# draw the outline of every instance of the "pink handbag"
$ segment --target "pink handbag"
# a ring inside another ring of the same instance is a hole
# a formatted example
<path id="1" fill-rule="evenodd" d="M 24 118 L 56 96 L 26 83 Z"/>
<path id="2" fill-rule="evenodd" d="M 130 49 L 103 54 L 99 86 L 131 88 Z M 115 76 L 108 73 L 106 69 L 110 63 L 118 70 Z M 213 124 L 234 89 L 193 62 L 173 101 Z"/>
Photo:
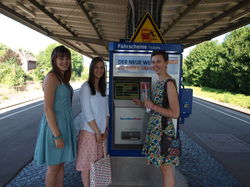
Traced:
<path id="1" fill-rule="evenodd" d="M 107 155 L 106 150 L 104 143 L 103 144 L 103 148 L 104 156 L 100 159 L 95 162 L 90 164 L 90 187 L 104 187 L 110 185 L 112 181 L 111 172 L 111 168 L 110 157 L 111 156 Z"/>

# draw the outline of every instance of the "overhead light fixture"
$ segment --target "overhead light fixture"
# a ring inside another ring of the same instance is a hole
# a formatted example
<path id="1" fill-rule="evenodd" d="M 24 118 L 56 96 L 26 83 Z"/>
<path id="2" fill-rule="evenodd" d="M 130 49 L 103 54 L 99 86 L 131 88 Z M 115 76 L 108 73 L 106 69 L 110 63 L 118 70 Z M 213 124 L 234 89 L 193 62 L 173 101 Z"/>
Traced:
<path id="1" fill-rule="evenodd" d="M 230 22 L 233 22 L 245 16 L 250 13 L 249 10 L 246 10 L 241 13 L 235 16 L 230 19 Z"/>
<path id="2" fill-rule="evenodd" d="M 20 2 L 16 2 L 17 7 L 26 13 L 33 17 L 36 17 L 36 14 L 31 10 L 25 6 L 21 3 Z"/>

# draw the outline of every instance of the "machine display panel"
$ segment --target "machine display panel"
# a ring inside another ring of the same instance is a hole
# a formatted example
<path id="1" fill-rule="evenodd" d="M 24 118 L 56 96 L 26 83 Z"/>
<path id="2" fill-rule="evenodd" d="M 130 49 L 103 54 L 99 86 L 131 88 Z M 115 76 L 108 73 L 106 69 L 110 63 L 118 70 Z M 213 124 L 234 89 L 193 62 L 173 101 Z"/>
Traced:
<path id="1" fill-rule="evenodd" d="M 139 99 L 140 99 L 140 86 L 139 82 L 116 82 L 114 86 L 115 96 L 114 94 L 114 99 L 130 100 L 134 98 Z"/>

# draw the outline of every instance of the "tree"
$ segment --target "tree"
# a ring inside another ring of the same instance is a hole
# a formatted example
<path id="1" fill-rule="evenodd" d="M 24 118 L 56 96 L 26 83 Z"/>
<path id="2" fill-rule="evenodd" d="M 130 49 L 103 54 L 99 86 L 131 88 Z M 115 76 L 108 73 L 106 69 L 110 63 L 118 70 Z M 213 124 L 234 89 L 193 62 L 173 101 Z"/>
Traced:
<path id="1" fill-rule="evenodd" d="M 223 61 L 225 72 L 230 80 L 230 84 L 227 84 L 227 90 L 233 91 L 234 92 L 238 92 L 250 95 L 250 52 L 249 48 L 250 44 L 250 27 L 243 27 L 232 32 L 227 36 L 226 36 L 225 40 L 222 45 L 224 49 L 223 53 L 222 53 L 224 61 Z"/>
<path id="2" fill-rule="evenodd" d="M 4 55 L 5 51 L 9 48 L 7 46 L 1 43 L 0 44 L 0 58 Z"/>
<path id="3" fill-rule="evenodd" d="M 39 52 L 39 53 L 37 56 L 37 67 L 34 73 L 35 73 L 39 80 L 43 80 L 44 76 L 51 70 L 51 54 L 54 48 L 60 45 L 62 45 L 58 43 L 57 43 L 49 45 L 45 50 Z M 70 49 L 71 53 L 72 69 L 72 80 L 76 79 L 76 78 L 80 77 L 83 69 L 83 62 L 82 55 Z"/>
<path id="4" fill-rule="evenodd" d="M 189 56 L 184 60 L 183 73 L 184 81 L 188 83 L 190 83 L 196 86 L 208 86 L 212 84 L 217 78 L 216 72 L 218 71 L 219 63 L 218 65 L 219 59 L 219 55 L 220 47 L 217 43 L 217 41 L 208 41 L 210 42 L 205 42 L 196 46 L 189 54 Z"/>
<path id="5" fill-rule="evenodd" d="M 19 55 L 16 53 L 14 51 L 3 44 L 0 44 L 0 83 L 3 84 L 10 86 L 14 86 L 23 85 L 27 76 L 26 75 L 24 71 L 22 69 L 20 65 L 21 65 L 21 62 L 19 58 Z"/>
<path id="6" fill-rule="evenodd" d="M 72 50 L 69 51 L 71 51 L 72 67 L 72 80 L 74 80 L 80 77 L 81 77 L 81 76 L 83 69 L 83 59 L 82 55 Z"/>
<path id="7" fill-rule="evenodd" d="M 219 88 L 225 90 L 231 91 L 237 93 L 241 93 L 245 94 L 250 95 L 250 52 L 249 48 L 250 44 L 250 27 L 244 27 L 234 31 L 227 35 L 222 45 L 218 45 L 216 42 L 212 41 L 202 43 L 198 45 L 191 51 L 189 55 L 184 61 L 183 71 L 184 81 L 188 83 L 192 84 L 196 86 L 205 86 L 213 88 Z"/>
<path id="8" fill-rule="evenodd" d="M 14 63 L 13 64 L 7 63 L 0 63 L 0 83 L 5 85 L 12 86 L 12 87 L 15 86 L 23 85 L 25 83 L 26 75 L 25 73 L 20 66 Z"/>
<path id="9" fill-rule="evenodd" d="M 55 43 L 50 45 L 44 50 L 40 51 L 38 55 L 36 56 L 37 62 L 37 66 L 35 72 L 34 70 L 35 77 L 36 75 L 39 80 L 43 80 L 43 79 L 47 73 L 51 70 L 51 61 L 50 63 L 51 57 L 51 53 L 54 48 L 60 44 L 57 43 Z"/>
<path id="10" fill-rule="evenodd" d="M 0 44 L 0 63 L 5 63 L 14 64 L 21 65 L 21 61 L 18 54 L 14 51 L 3 44 Z"/>

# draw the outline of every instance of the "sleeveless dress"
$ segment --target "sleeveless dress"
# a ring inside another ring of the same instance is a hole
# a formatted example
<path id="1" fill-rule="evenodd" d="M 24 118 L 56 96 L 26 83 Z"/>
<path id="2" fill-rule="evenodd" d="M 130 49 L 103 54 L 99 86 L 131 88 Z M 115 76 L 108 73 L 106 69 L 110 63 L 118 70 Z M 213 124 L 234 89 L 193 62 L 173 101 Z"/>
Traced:
<path id="1" fill-rule="evenodd" d="M 62 137 L 64 141 L 64 148 L 60 149 L 55 147 L 55 143 L 54 141 L 52 132 L 49 127 L 46 117 L 45 113 L 43 114 L 38 132 L 38 136 L 34 155 L 34 159 L 37 165 L 54 165 L 75 160 L 76 156 L 76 134 L 73 121 L 71 102 L 71 93 L 72 87 L 64 84 L 60 84 L 56 89 L 55 93 L 54 102 L 54 110 L 56 118 L 56 121 Z"/>
<path id="2" fill-rule="evenodd" d="M 148 162 L 148 164 L 153 164 L 158 167 L 164 164 L 169 165 L 177 165 L 179 164 L 179 160 L 178 156 L 169 155 L 165 156 L 161 155 L 161 151 L 160 146 L 161 136 L 163 132 L 162 127 L 161 121 L 162 115 L 158 113 L 151 110 L 148 125 L 147 132 L 142 152 L 145 156 Z M 157 105 L 162 106 L 163 104 L 163 95 L 164 87 L 166 80 L 160 80 L 162 81 L 157 81 L 155 85 L 153 87 L 152 98 L 152 102 Z M 164 130 L 165 134 L 171 137 L 175 137 L 175 129 L 174 125 L 172 121 L 170 121 L 167 126 Z"/>

